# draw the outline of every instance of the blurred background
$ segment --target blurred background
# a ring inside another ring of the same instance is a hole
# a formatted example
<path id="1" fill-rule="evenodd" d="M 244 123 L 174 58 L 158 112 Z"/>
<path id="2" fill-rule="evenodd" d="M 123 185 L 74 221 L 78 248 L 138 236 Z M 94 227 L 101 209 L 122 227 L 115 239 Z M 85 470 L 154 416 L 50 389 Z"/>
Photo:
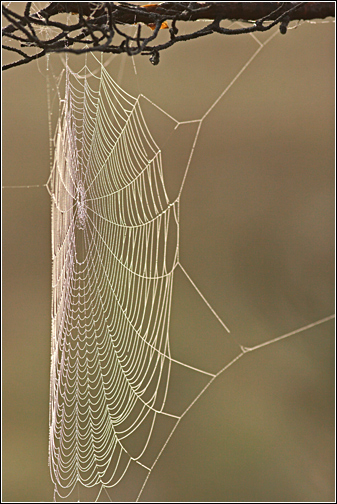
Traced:
<path id="1" fill-rule="evenodd" d="M 170 337 L 173 357 L 215 374 L 239 352 L 238 344 L 253 346 L 306 325 L 334 313 L 334 125 L 335 25 L 331 22 L 306 23 L 273 38 L 204 120 L 182 194 L 180 213 L 180 262 L 232 333 L 228 336 L 179 269 L 175 274 Z M 244 356 L 217 379 L 183 419 L 150 476 L 141 501 L 334 501 L 334 322 L 329 322 Z M 40 188 L 3 190 L 3 501 L 51 501 L 54 493 L 48 470 L 48 413 L 49 391 L 51 272 L 50 229 L 50 197 L 45 187 L 50 169 L 46 73 L 46 63 L 41 61 L 3 72 L 3 186 L 41 184 Z M 178 121 L 200 119 L 257 49 L 259 44 L 249 35 L 229 37 L 213 35 L 164 50 L 158 66 L 152 66 L 146 57 L 136 56 L 137 77 L 130 57 L 114 57 L 107 67 L 115 80 L 130 94 L 142 93 Z M 184 170 L 196 131 L 195 124 L 181 125 L 173 136 L 166 133 L 165 116 L 144 100 L 144 113 L 150 129 L 162 149 L 165 178 L 173 196 Z M 173 382 L 169 407 L 187 404 L 198 378 L 192 375 L 185 383 Z M 111 493 L 112 498 L 124 500 L 137 498 L 128 479 L 128 493 Z M 50 68 L 60 69 L 60 57 L 51 55 Z M 271 34 L 267 33 L 258 36 L 263 43 Z"/>

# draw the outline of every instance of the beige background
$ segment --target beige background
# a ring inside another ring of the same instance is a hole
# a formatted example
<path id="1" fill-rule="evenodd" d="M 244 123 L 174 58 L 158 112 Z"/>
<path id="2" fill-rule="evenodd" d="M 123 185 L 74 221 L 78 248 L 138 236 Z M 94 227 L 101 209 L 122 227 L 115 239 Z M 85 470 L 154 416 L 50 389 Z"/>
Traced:
<path id="1" fill-rule="evenodd" d="M 181 263 L 242 345 L 255 345 L 332 314 L 334 305 L 334 23 L 304 24 L 283 36 L 278 34 L 263 50 L 204 122 L 181 199 Z M 213 384 L 182 421 L 150 477 L 143 500 L 211 501 L 328 501 L 334 499 L 334 334 L 332 321 L 244 357 Z M 51 501 L 53 492 L 47 465 L 50 338 L 51 267 L 50 256 L 50 202 L 46 188 L 3 190 L 3 501 Z M 213 36 L 176 46 L 162 54 L 160 64 L 154 68 L 145 57 L 135 57 L 139 77 L 135 78 L 130 58 L 114 58 L 108 69 L 127 91 L 137 95 L 137 89 L 178 120 L 199 119 L 258 47 L 250 36 L 230 37 Z M 46 184 L 50 171 L 45 66 L 34 63 L 3 73 L 3 185 Z M 228 338 L 180 272 L 176 275 L 171 332 L 174 357 L 215 372 L 230 359 Z M 180 173 L 191 147 L 192 126 L 182 141 L 163 143 L 164 169 L 168 180 Z M 151 123 L 156 115 L 150 107 L 146 111 L 151 131 L 161 134 Z M 55 68 L 59 65 L 57 55 L 50 59 Z M 131 498 L 117 493 L 112 498 Z M 178 386 L 176 402 L 182 394 Z"/>

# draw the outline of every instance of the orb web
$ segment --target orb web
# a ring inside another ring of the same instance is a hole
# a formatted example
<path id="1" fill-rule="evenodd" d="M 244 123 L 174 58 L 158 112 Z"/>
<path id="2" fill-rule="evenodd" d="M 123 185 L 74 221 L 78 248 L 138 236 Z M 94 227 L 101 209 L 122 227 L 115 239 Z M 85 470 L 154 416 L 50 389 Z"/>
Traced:
<path id="1" fill-rule="evenodd" d="M 161 154 L 146 125 L 138 100 L 125 93 L 111 78 L 103 65 L 98 78 L 86 66 L 75 74 L 67 64 L 65 79 L 65 96 L 61 101 L 61 112 L 55 139 L 55 160 L 49 186 L 52 197 L 52 223 L 53 281 L 51 392 L 50 409 L 50 466 L 53 478 L 63 496 L 72 491 L 77 481 L 90 488 L 98 483 L 110 486 L 120 479 L 131 460 L 139 460 L 146 449 L 156 418 L 164 407 L 170 373 L 169 320 L 174 270 L 178 259 L 178 214 L 179 200 L 169 201 L 163 180 Z M 98 88 L 90 87 L 88 76 L 98 81 Z M 136 443 L 131 440 L 136 433 L 139 438 Z"/>
<path id="2" fill-rule="evenodd" d="M 54 139 L 54 161 L 48 186 L 52 201 L 52 249 L 53 257 L 52 290 L 52 360 L 51 364 L 49 464 L 55 488 L 55 498 L 82 498 L 82 488 L 93 490 L 93 500 L 103 499 L 103 493 L 115 488 L 135 465 L 143 471 L 139 479 L 139 498 L 154 466 L 181 419 L 215 379 L 230 366 L 247 353 L 331 319 L 329 317 L 248 349 L 233 338 L 234 351 L 224 366 L 215 373 L 178 361 L 170 354 L 170 319 L 174 278 L 177 270 L 181 272 L 226 332 L 228 328 L 199 289 L 180 261 L 179 248 L 179 204 L 203 121 L 271 38 L 263 44 L 258 42 L 258 48 L 199 120 L 179 122 L 141 94 L 136 98 L 124 91 L 112 78 L 101 60 L 93 56 L 95 71 L 86 63 L 79 71 L 72 70 L 67 58 L 64 75 L 64 94 L 59 90 L 59 118 Z M 143 106 L 146 102 L 170 119 L 173 131 L 194 123 L 195 132 L 177 195 L 171 197 L 165 183 L 161 150 L 145 118 Z M 199 375 L 202 379 L 193 395 L 178 412 L 166 407 L 175 365 Z"/>

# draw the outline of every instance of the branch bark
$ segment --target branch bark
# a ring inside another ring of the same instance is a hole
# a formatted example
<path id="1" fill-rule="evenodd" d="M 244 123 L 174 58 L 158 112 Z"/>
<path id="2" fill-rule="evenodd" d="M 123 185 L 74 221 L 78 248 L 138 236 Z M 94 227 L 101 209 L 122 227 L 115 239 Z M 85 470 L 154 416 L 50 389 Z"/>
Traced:
<path id="1" fill-rule="evenodd" d="M 2 36 L 19 44 L 21 48 L 2 44 L 4 49 L 15 53 L 23 58 L 2 67 L 6 69 L 26 63 L 52 52 L 72 52 L 78 54 L 92 51 L 150 55 L 150 61 L 154 64 L 159 63 L 159 52 L 178 42 L 189 40 L 216 32 L 227 35 L 234 35 L 268 30 L 279 23 L 281 33 L 286 34 L 288 22 L 295 20 L 303 20 L 322 19 L 335 16 L 335 2 L 165 2 L 140 6 L 129 2 L 51 2 L 48 6 L 37 13 L 30 13 L 32 2 L 27 2 L 23 17 L 3 5 L 3 16 L 10 22 L 2 31 Z M 178 36 L 177 22 L 195 21 L 198 20 L 211 20 L 210 24 L 191 33 Z M 52 27 L 60 32 L 47 40 L 40 39 L 34 27 Z M 247 27 L 229 29 L 220 26 L 220 22 L 225 19 L 249 22 Z M 168 42 L 158 45 L 153 44 L 161 28 L 168 28 L 170 23 Z M 75 14 L 78 18 L 76 23 L 63 24 L 56 16 L 63 13 Z M 133 37 L 122 30 L 124 25 L 138 25 L 137 35 Z M 142 36 L 141 29 L 145 24 L 154 30 L 150 36 Z M 116 33 L 122 36 L 123 40 L 118 46 L 111 43 Z M 36 47 L 41 51 L 33 55 L 21 49 Z"/>

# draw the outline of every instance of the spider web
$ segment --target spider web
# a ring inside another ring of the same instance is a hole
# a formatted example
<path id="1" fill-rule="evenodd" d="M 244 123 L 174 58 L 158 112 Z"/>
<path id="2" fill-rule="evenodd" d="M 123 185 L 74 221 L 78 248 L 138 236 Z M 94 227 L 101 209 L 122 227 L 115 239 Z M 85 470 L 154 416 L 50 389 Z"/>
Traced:
<path id="1" fill-rule="evenodd" d="M 98 81 L 98 90 L 89 86 L 87 65 L 76 75 L 66 66 L 66 92 L 56 137 L 55 162 L 50 183 L 52 202 L 53 295 L 50 436 L 50 462 L 53 479 L 58 486 L 71 490 L 78 480 L 89 487 L 99 483 L 105 486 L 113 486 L 122 478 L 132 459 L 140 463 L 151 436 L 157 415 L 162 413 L 166 398 L 170 372 L 169 322 L 174 272 L 178 262 L 178 225 L 179 199 L 170 203 L 165 189 L 160 151 L 147 128 L 139 102 L 116 85 L 103 65 L 99 76 L 88 74 Z M 167 252 L 172 241 L 175 252 L 171 258 Z M 142 430 L 140 447 L 133 439 Z"/>
<path id="2" fill-rule="evenodd" d="M 270 335 L 264 335 L 263 343 L 248 348 L 244 338 L 228 335 L 227 327 L 191 274 L 188 255 L 181 253 L 181 206 L 187 191 L 201 131 L 206 125 L 209 114 L 219 107 L 220 100 L 247 67 L 240 62 L 240 69 L 230 83 L 198 118 L 190 121 L 179 121 L 142 95 L 132 96 L 119 87 L 99 59 L 89 56 L 87 65 L 75 72 L 67 62 L 65 71 L 56 82 L 59 95 L 59 120 L 55 135 L 55 161 L 47 187 L 52 197 L 53 226 L 53 305 L 50 428 L 50 464 L 57 492 L 71 500 L 118 499 L 118 487 L 131 481 L 134 495 L 139 496 L 167 442 L 192 405 L 225 369 L 251 351 L 278 340 L 270 340 Z M 203 341 L 206 357 L 195 356 L 196 342 L 181 360 L 171 348 L 176 326 L 169 327 L 178 285 L 183 278 L 219 327 L 224 343 L 216 365 L 211 365 L 207 342 Z M 170 174 L 170 155 L 164 150 L 166 138 L 174 138 L 179 150 L 178 134 L 187 145 L 178 174 Z M 281 336 L 285 338 L 330 319 L 328 317 Z M 257 49 L 247 63 L 251 62 L 265 45 L 255 39 Z M 181 400 L 170 391 L 181 388 Z M 158 118 L 164 132 L 156 125 Z M 83 484 L 76 484 L 78 477 Z"/>
<path id="3" fill-rule="evenodd" d="M 199 120 L 178 121 L 140 93 L 136 98 L 124 91 L 111 77 L 103 62 L 92 56 L 79 71 L 72 70 L 67 58 L 65 71 L 58 82 L 60 112 L 54 140 L 55 149 L 54 162 L 48 187 L 52 200 L 52 243 L 53 265 L 52 342 L 49 464 L 55 487 L 55 498 L 82 498 L 83 488 L 92 490 L 91 498 L 98 500 L 113 496 L 112 490 L 132 468 L 132 479 L 139 488 L 139 499 L 152 470 L 181 419 L 215 379 L 246 353 L 308 329 L 333 318 L 329 317 L 253 347 L 246 347 L 228 335 L 227 362 L 215 373 L 177 360 L 171 355 L 170 338 L 170 319 L 175 272 L 179 269 L 226 333 L 230 331 L 192 279 L 181 262 L 179 253 L 180 201 L 202 124 L 218 103 L 267 43 L 275 36 L 275 32 L 263 44 L 255 38 L 257 49 Z M 152 115 L 160 114 L 167 123 L 164 128 L 166 138 L 185 126 L 192 127 L 193 133 L 186 165 L 174 190 L 166 185 L 161 149 L 156 142 L 145 118 L 145 109 L 152 109 Z M 169 406 L 171 381 L 182 383 L 187 379 L 182 370 L 198 376 L 193 390 L 178 407 Z M 64 97 L 60 91 L 64 79 Z"/>

